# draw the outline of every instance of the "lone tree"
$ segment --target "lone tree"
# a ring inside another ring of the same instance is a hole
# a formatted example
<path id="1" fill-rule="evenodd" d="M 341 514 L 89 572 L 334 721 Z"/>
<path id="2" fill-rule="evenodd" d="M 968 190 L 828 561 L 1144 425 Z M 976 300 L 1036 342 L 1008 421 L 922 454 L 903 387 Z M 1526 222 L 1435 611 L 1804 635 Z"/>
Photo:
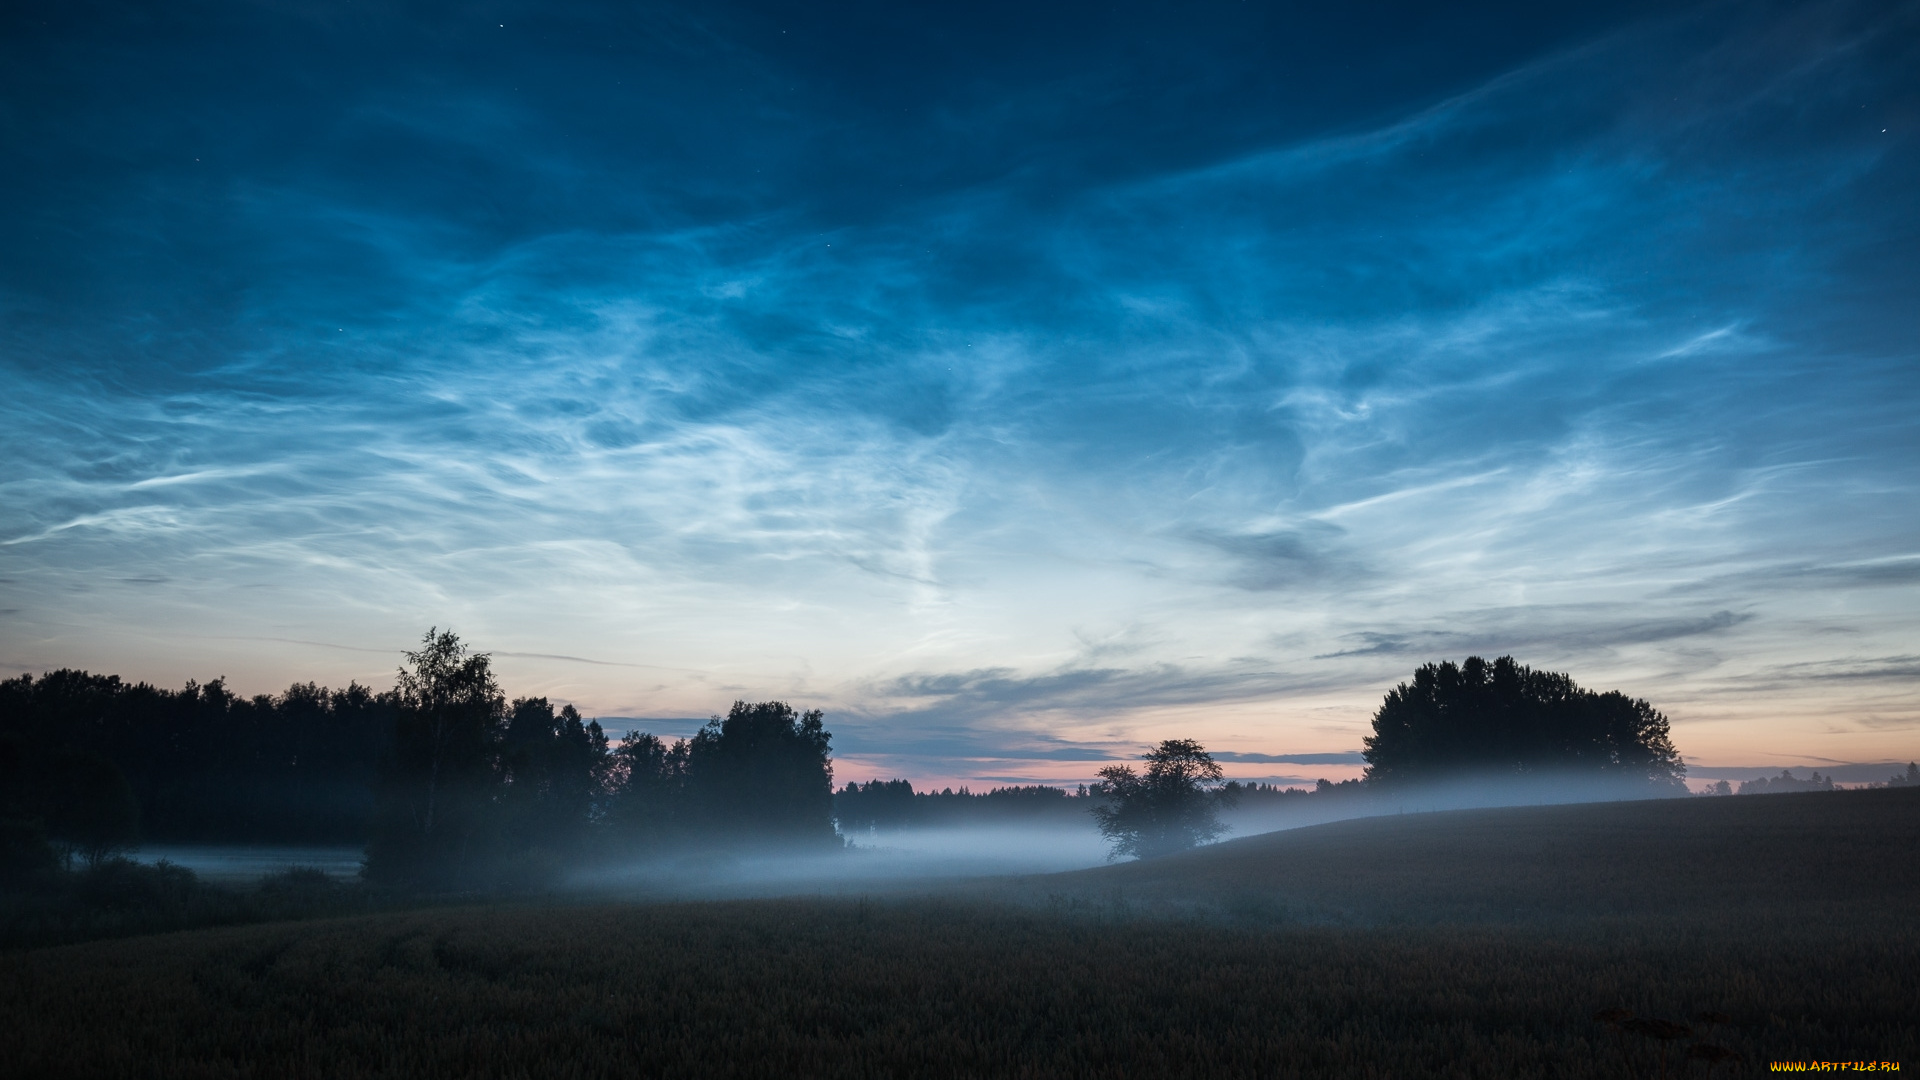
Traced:
<path id="1" fill-rule="evenodd" d="M 1125 764 L 1102 768 L 1096 792 L 1107 801 L 1091 808 L 1101 833 L 1112 845 L 1110 858 L 1125 856 L 1148 858 L 1184 850 L 1214 840 L 1229 829 L 1218 820 L 1218 809 L 1233 803 L 1234 791 L 1206 786 L 1223 780 L 1222 769 L 1196 740 L 1166 740 L 1144 757 L 1147 765 L 1144 777 Z"/>
<path id="2" fill-rule="evenodd" d="M 1388 693 L 1373 720 L 1374 735 L 1363 740 L 1369 783 L 1395 785 L 1464 774 L 1584 773 L 1653 787 L 1684 790 L 1685 765 L 1671 742 L 1668 720 L 1647 702 L 1615 691 L 1600 693 L 1581 688 L 1566 674 L 1532 670 L 1505 656 L 1491 662 L 1471 656 L 1462 664 L 1428 664 L 1416 670 L 1412 684 L 1403 683 Z"/>
<path id="3" fill-rule="evenodd" d="M 391 756 L 382 769 L 375 826 L 366 854 L 366 875 L 373 880 L 429 886 L 453 885 L 473 875 L 475 858 L 485 844 L 484 824 L 497 783 L 494 761 L 495 744 L 505 718 L 506 703 L 493 676 L 488 654 L 472 652 L 452 631 L 426 633 L 420 650 L 405 653 L 408 666 L 400 669 L 396 688 L 398 703 Z"/>

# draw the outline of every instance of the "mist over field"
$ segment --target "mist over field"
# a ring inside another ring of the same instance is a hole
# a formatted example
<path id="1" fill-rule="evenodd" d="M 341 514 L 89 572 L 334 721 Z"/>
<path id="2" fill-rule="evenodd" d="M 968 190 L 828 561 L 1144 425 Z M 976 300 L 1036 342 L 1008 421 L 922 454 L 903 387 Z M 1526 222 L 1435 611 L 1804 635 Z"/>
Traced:
<path id="1" fill-rule="evenodd" d="M 845 846 L 807 853 L 742 845 L 626 859 L 583 855 L 548 884 L 548 890 L 604 898 L 682 899 L 798 895 L 887 895 L 937 893 L 977 879 L 1035 876 L 1108 865 L 1116 859 L 1085 807 L 1066 812 L 972 823 L 838 829 Z M 1227 829 L 1222 841 L 1352 819 L 1478 808 L 1544 806 L 1680 797 L 1613 780 L 1570 773 L 1522 778 L 1496 775 L 1468 776 L 1390 793 L 1331 787 L 1311 798 L 1312 788 L 1295 789 L 1292 798 L 1246 799 L 1218 812 Z M 244 886 L 291 867 L 314 868 L 341 880 L 360 876 L 364 851 L 359 847 L 145 844 L 133 854 L 142 863 L 170 862 L 215 883 Z"/>
<path id="2" fill-rule="evenodd" d="M 1388 792 L 1355 791 L 1317 800 L 1298 800 L 1293 804 L 1255 803 L 1221 811 L 1222 819 L 1231 826 L 1236 837 L 1353 818 L 1479 808 L 1541 806 L 1682 797 L 1671 791 L 1647 790 L 1644 785 L 1569 771 L 1519 777 L 1494 773 L 1468 774 Z"/>
<path id="3" fill-rule="evenodd" d="M 186 869 L 211 882 L 226 884 L 252 884 L 267 876 L 294 868 L 313 869 L 337 879 L 357 879 L 362 867 L 363 849 L 358 847 L 254 846 L 149 844 L 140 846 L 131 856 L 143 864 L 157 865 L 163 862 Z"/>
<path id="4" fill-rule="evenodd" d="M 1039 820 L 843 831 L 846 848 L 806 854 L 766 850 L 715 850 L 570 868 L 554 883 L 557 888 L 599 895 L 676 898 L 799 895 L 829 895 L 938 890 L 965 879 L 1046 874 L 1110 864 L 1112 857 L 1092 818 L 1065 821 L 1056 815 Z M 1617 783 L 1570 774 L 1521 780 L 1494 776 L 1469 778 L 1393 794 L 1350 792 L 1316 800 L 1242 805 L 1220 811 L 1228 839 L 1357 818 L 1475 808 L 1560 805 L 1676 796 L 1631 789 Z M 340 878 L 359 875 L 362 850 L 348 847 L 162 845 L 145 845 L 136 853 L 141 862 L 169 861 L 216 882 L 246 883 L 287 867 L 313 867 Z"/>
<path id="5" fill-rule="evenodd" d="M 914 828 L 851 838 L 846 849 L 814 854 L 784 854 L 770 851 L 708 852 L 579 870 L 564 878 L 564 887 L 595 895 L 680 898 L 804 895 L 857 895 L 940 891 L 967 879 L 1052 873 L 1106 864 L 1108 847 L 1090 822 L 1078 828 L 1047 823 Z"/>
<path id="6" fill-rule="evenodd" d="M 711 852 L 578 870 L 566 877 L 564 887 L 596 895 L 676 898 L 805 895 L 871 895 L 942 892 L 975 879 L 1043 875 L 1113 864 L 1114 856 L 1090 815 L 1080 822 L 1052 815 L 1038 820 L 842 831 L 848 848 L 808 855 L 767 851 Z M 1233 840 L 1338 821 L 1470 809 L 1552 806 L 1688 797 L 1627 782 L 1570 772 L 1518 778 L 1496 774 L 1470 775 L 1390 793 L 1349 789 L 1305 798 L 1311 788 L 1297 789 L 1294 800 L 1246 800 L 1218 813 L 1229 829 L 1221 840 Z"/>

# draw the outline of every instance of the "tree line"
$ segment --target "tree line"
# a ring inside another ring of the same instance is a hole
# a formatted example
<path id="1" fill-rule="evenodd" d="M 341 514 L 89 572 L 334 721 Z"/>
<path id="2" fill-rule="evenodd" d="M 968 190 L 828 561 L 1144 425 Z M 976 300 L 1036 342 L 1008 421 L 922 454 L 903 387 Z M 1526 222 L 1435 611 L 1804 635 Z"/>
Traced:
<path id="1" fill-rule="evenodd" d="M 541 697 L 506 699 L 485 653 L 472 652 L 454 633 L 434 630 L 409 653 L 392 690 L 376 692 L 354 684 L 342 692 L 298 684 L 282 695 L 239 699 L 218 680 L 176 691 L 68 670 L 0 682 L 0 861 L 14 873 L 44 862 L 49 852 L 95 860 L 139 842 L 364 843 L 367 880 L 409 888 L 460 888 L 545 882 L 583 856 L 649 854 L 684 845 L 778 844 L 784 849 L 835 846 L 830 735 L 819 711 L 799 712 L 782 702 L 738 703 L 690 737 L 669 742 L 639 731 L 613 744 L 599 723 Z"/>
<path id="2" fill-rule="evenodd" d="M 1736 791 L 1728 781 L 1722 780 L 1716 783 L 1711 794 L 1776 794 L 1835 790 L 1835 782 L 1832 776 L 1822 777 L 1816 770 L 1805 780 L 1794 777 L 1790 770 L 1783 769 L 1778 777 L 1758 777 L 1742 782 Z M 1920 763 L 1909 762 L 1904 773 L 1895 773 L 1887 781 L 1867 784 L 1869 788 L 1898 788 L 1920 786 Z"/>
<path id="3" fill-rule="evenodd" d="M 1099 793 L 1083 784 L 1073 791 L 1048 785 L 1003 786 L 976 793 L 969 788 L 916 791 L 912 783 L 906 779 L 874 780 L 863 783 L 849 783 L 834 795 L 834 815 L 843 833 L 857 835 L 898 829 L 1043 822 L 1086 825 L 1089 808 Z"/>
<path id="4" fill-rule="evenodd" d="M 238 697 L 219 679 L 175 691 L 81 671 L 62 670 L 0 682 L 0 818 L 40 820 L 58 835 L 85 834 L 97 841 L 130 830 L 155 842 L 342 844 L 365 841 L 376 771 L 399 711 L 396 697 L 354 684 L 341 691 L 298 683 L 279 696 Z"/>
<path id="5" fill-rule="evenodd" d="M 657 853 L 687 844 L 821 848 L 841 843 L 837 833 L 1001 820 L 1094 821 L 1121 855 L 1152 856 L 1219 837 L 1218 811 L 1240 800 L 1281 801 L 1309 793 L 1229 782 L 1199 742 L 1167 739 L 1146 754 L 1143 773 L 1116 764 L 1073 792 L 1043 785 L 918 793 L 907 780 L 875 780 L 834 790 L 830 738 L 819 711 L 799 712 L 783 702 L 738 703 L 690 737 L 670 741 L 634 730 L 615 743 L 597 722 L 543 697 L 506 698 L 486 654 L 472 651 L 454 633 L 434 630 L 411 652 L 389 691 L 294 684 L 283 695 L 240 698 L 218 680 L 173 691 L 70 670 L 0 681 L 0 847 L 30 861 L 38 843 L 95 860 L 140 838 L 158 842 L 365 843 L 368 879 L 425 888 L 543 880 L 592 853 Z M 1364 781 L 1319 782 L 1314 796 L 1393 788 L 1451 776 L 1585 771 L 1654 789 L 1680 789 L 1686 768 L 1672 745 L 1666 718 L 1644 700 L 1582 689 L 1567 675 L 1471 656 L 1463 663 L 1428 664 L 1386 695 L 1366 740 Z"/>

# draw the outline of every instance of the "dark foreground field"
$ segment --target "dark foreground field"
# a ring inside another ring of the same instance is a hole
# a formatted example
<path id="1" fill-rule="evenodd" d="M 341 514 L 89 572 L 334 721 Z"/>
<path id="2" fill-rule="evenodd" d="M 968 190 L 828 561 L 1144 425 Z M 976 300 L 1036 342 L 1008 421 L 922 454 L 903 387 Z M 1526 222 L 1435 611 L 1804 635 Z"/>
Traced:
<path id="1" fill-rule="evenodd" d="M 0 1069 L 20 1075 L 233 1076 L 1340 1076 L 1704 1076 L 1709 1062 L 1683 1055 L 1694 1046 L 1726 1047 L 1745 1060 L 1720 1062 L 1712 1076 L 1765 1073 L 1768 1060 L 1895 1061 L 1919 1068 L 1920 934 L 1913 925 L 1920 794 L 1894 791 L 1477 812 L 1351 823 L 1239 842 L 1175 860 L 1001 885 L 997 900 L 921 898 L 450 909 L 174 934 L 0 956 Z M 1614 1030 L 1592 1019 L 1607 1007 L 1687 1024 L 1691 1034 L 1662 1042 L 1650 1026 Z"/>

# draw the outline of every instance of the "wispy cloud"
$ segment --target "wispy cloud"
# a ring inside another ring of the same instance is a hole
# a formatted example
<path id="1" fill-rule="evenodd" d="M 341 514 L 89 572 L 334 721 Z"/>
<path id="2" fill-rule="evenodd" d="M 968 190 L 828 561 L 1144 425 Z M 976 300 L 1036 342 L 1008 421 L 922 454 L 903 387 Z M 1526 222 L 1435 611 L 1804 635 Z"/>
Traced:
<path id="1" fill-rule="evenodd" d="M 391 670 L 354 651 L 451 622 L 528 689 L 635 715 L 693 715 L 753 695 L 825 702 L 863 755 L 1085 762 L 1132 756 L 1149 721 L 1308 758 L 1354 744 L 1308 712 L 1333 702 L 1354 723 L 1417 661 L 1501 651 L 1670 701 L 1703 740 L 1747 715 L 1772 739 L 1813 746 L 1835 709 L 1895 719 L 1920 571 L 1913 425 L 1911 136 L 1897 118 L 1914 51 L 1910 8 L 1818 2 L 1764 17 L 1705 7 L 1431 51 L 1452 74 L 1405 75 L 1366 33 L 1343 39 L 1346 60 L 1296 55 L 1339 102 L 1311 104 L 1273 81 L 1269 40 L 1217 12 L 1182 22 L 1207 70 L 1146 76 L 1088 42 L 1123 30 L 1068 18 L 1037 67 L 1006 34 L 899 71 L 855 14 L 796 50 L 707 13 L 649 8 L 623 60 L 561 42 L 608 14 L 564 15 L 508 57 L 443 26 L 445 52 L 415 49 L 423 29 L 389 12 L 355 40 L 428 79 L 307 70 L 330 96 L 279 86 L 211 101 L 183 73 L 236 43 L 211 32 L 154 50 L 152 102 L 75 96 L 8 147 L 5 193 L 30 224 L 1 278 L 0 572 L 10 583 L 3 652 L 27 665 L 87 664 L 179 679 L 207 664 L 267 681 Z M 117 55 L 84 38 L 40 43 L 62 68 L 8 45 L 17 79 L 60 79 Z M 251 47 L 269 55 L 348 24 L 281 14 Z"/>
<path id="2" fill-rule="evenodd" d="M 1359 751 L 1349 752 L 1309 754 L 1270 754 L 1224 751 L 1215 751 L 1211 755 L 1219 761 L 1242 763 L 1276 763 L 1314 765 L 1336 764 L 1345 765 L 1363 764 L 1365 759 Z"/>
<path id="3" fill-rule="evenodd" d="M 1909 654 L 1868 658 L 1840 658 L 1784 664 L 1768 669 L 1766 675 L 1782 682 L 1812 681 L 1817 682 L 1878 682 L 1889 681 L 1903 683 L 1920 682 L 1920 655 Z"/>
<path id="4" fill-rule="evenodd" d="M 1476 653 L 1526 653 L 1530 651 L 1587 652 L 1615 646 L 1647 644 L 1721 633 L 1749 621 L 1753 616 L 1724 610 L 1703 615 L 1654 618 L 1638 617 L 1616 605 L 1592 605 L 1571 609 L 1537 608 L 1455 612 L 1448 617 L 1454 629 L 1393 632 L 1362 631 L 1343 636 L 1354 642 L 1354 647 L 1313 657 L 1317 659 L 1381 655 L 1412 655 L 1430 657 L 1456 657 Z"/>

